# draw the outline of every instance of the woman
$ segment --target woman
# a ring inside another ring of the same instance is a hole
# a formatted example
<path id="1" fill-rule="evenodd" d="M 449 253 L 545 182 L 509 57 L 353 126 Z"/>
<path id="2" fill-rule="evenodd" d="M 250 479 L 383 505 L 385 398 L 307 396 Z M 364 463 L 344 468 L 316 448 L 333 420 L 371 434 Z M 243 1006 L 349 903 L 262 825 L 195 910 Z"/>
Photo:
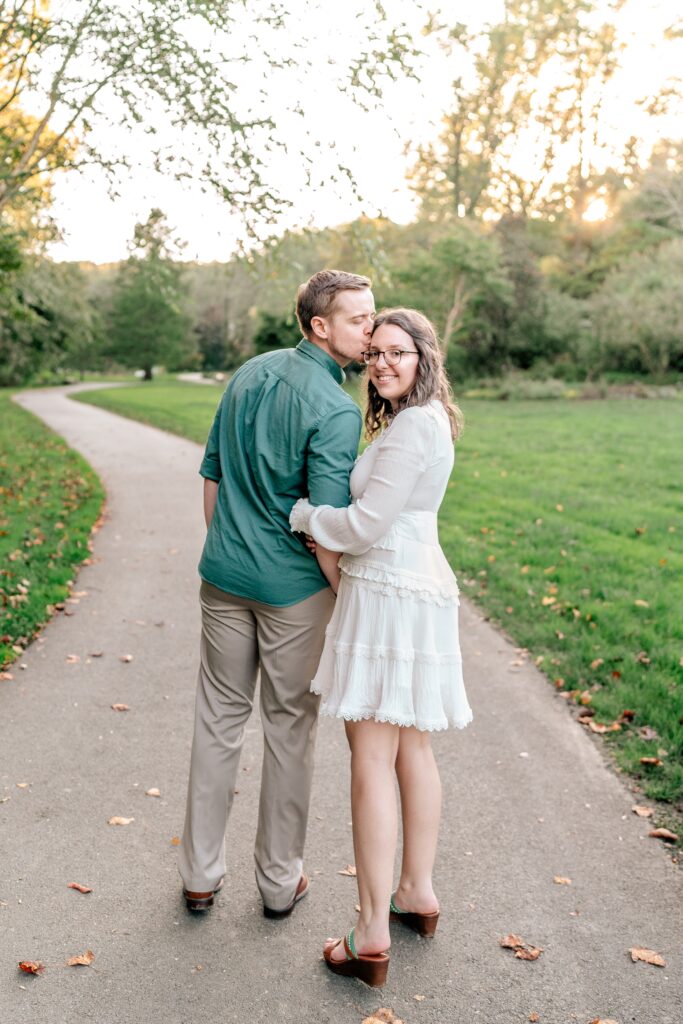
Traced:
<path id="1" fill-rule="evenodd" d="M 387 975 L 390 917 L 425 935 L 433 935 L 440 912 L 431 881 L 440 816 L 440 782 L 430 743 L 430 731 L 465 726 L 472 717 L 463 685 L 457 623 L 458 592 L 456 580 L 438 543 L 436 516 L 453 467 L 453 443 L 461 422 L 459 410 L 452 405 L 435 330 L 421 313 L 403 308 L 384 311 L 376 317 L 368 352 L 366 433 L 373 441 L 355 464 L 350 483 L 353 502 L 348 508 L 312 507 L 306 498 L 296 502 L 289 520 L 293 530 L 309 533 L 320 548 L 345 552 L 328 576 L 338 595 L 312 691 L 322 694 L 321 713 L 343 718 L 351 751 L 351 794 L 355 858 L 361 908 L 357 924 L 345 939 L 328 940 L 323 950 L 326 963 L 335 973 L 358 977 L 372 985 L 383 985 Z M 397 831 L 394 776 L 399 784 L 403 824 L 403 858 L 398 888 L 391 894 Z"/>

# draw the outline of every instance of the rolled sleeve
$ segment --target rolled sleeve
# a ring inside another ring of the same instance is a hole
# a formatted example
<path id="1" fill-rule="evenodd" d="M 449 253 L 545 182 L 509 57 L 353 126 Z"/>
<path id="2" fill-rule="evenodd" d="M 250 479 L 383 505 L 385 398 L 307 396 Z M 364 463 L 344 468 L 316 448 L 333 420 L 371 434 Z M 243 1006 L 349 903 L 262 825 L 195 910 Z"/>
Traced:
<path id="1" fill-rule="evenodd" d="M 361 429 L 361 416 L 357 408 L 351 405 L 333 411 L 320 421 L 309 440 L 307 464 L 307 479 L 309 499 L 313 505 L 325 505 L 340 508 L 348 505 L 350 500 L 349 479 L 357 455 Z"/>
<path id="2" fill-rule="evenodd" d="M 202 477 L 216 482 L 220 481 L 223 475 L 221 467 L 219 442 L 222 405 L 222 401 L 214 418 L 205 449 L 199 472 Z"/>

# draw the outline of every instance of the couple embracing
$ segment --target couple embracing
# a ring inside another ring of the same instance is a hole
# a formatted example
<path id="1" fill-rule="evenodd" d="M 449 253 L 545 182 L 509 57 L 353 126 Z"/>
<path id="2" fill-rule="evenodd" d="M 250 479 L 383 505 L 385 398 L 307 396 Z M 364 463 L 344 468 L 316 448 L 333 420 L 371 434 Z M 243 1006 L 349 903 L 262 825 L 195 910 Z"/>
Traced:
<path id="1" fill-rule="evenodd" d="M 389 309 L 377 315 L 368 278 L 324 269 L 299 288 L 296 313 L 304 337 L 297 347 L 252 358 L 234 374 L 218 407 L 201 467 L 207 535 L 200 564 L 202 625 L 200 665 L 186 817 L 179 864 L 188 909 L 209 909 L 225 877 L 224 837 L 259 669 L 264 751 L 255 857 L 256 879 L 266 917 L 285 917 L 309 891 L 303 862 L 318 711 L 343 720 L 351 753 L 351 793 L 354 850 L 361 910 L 357 922 L 345 938 L 327 941 L 322 952 L 330 970 L 376 985 L 385 983 L 389 961 L 390 919 L 433 936 L 440 911 L 431 881 L 440 819 L 440 782 L 430 743 L 431 731 L 466 725 L 472 719 L 463 684 L 458 637 L 458 589 L 438 541 L 436 517 L 451 472 L 461 413 L 452 403 L 435 330 L 426 318 L 412 309 Z M 345 365 L 364 360 L 367 377 L 366 437 L 372 442 L 356 461 L 363 419 L 343 387 Z M 394 780 L 399 779 L 403 832 L 402 874 L 394 891 L 393 874 L 397 832 Z"/>

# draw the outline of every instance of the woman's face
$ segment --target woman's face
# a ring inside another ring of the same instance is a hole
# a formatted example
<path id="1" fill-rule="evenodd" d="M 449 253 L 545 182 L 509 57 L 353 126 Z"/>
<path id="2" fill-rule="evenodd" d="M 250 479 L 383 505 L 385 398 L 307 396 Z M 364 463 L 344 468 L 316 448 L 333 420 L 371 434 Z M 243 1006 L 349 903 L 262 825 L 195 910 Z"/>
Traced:
<path id="1" fill-rule="evenodd" d="M 417 377 L 419 354 L 413 338 L 398 325 L 386 323 L 375 329 L 369 343 L 369 353 L 379 353 L 377 360 L 367 365 L 369 378 L 382 398 L 390 401 L 393 409 L 397 408 L 398 401 L 412 389 Z"/>

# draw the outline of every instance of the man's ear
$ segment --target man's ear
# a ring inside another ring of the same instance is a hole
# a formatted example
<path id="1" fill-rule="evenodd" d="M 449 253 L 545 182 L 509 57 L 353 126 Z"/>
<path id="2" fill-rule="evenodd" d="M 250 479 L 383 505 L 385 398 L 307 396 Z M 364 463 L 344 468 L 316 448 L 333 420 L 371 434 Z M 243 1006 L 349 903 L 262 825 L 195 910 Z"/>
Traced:
<path id="1" fill-rule="evenodd" d="M 328 326 L 326 320 L 319 316 L 314 316 L 311 320 L 311 330 L 318 339 L 327 341 L 328 336 Z"/>

